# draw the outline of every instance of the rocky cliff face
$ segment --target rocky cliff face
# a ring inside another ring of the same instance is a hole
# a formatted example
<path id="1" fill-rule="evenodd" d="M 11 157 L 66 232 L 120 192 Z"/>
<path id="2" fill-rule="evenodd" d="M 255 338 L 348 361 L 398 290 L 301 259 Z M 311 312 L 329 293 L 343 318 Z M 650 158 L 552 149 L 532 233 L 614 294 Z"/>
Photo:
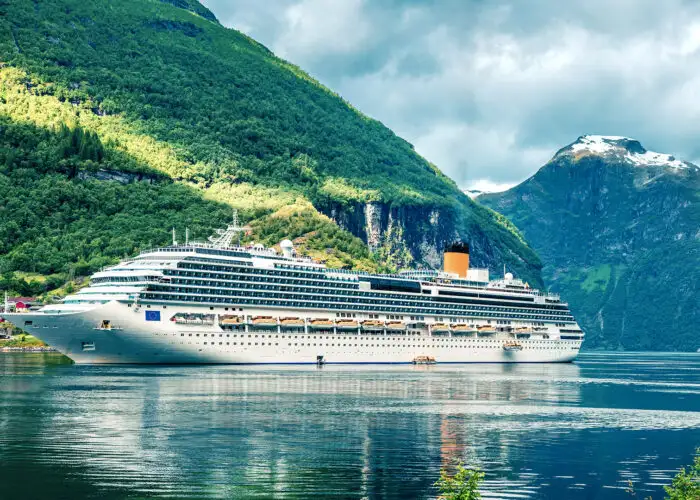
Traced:
<path id="1" fill-rule="evenodd" d="M 700 318 L 700 202 L 700 168 L 667 155 L 648 151 L 636 140 L 620 137 L 585 136 L 561 150 L 530 179 L 506 192 L 479 196 L 480 202 L 504 214 L 520 228 L 543 260 L 545 282 L 570 302 L 573 311 L 588 334 L 587 347 L 657 350 L 696 350 L 700 345 L 694 330 Z"/>
<path id="2" fill-rule="evenodd" d="M 523 252 L 519 234 L 514 227 L 504 230 L 501 222 L 496 223 L 497 215 L 476 204 L 465 214 L 442 207 L 420 206 L 394 206 L 378 202 L 323 206 L 319 208 L 342 228 L 361 238 L 374 253 L 385 249 L 395 252 L 397 244 L 399 248 L 410 253 L 410 262 L 403 262 L 413 267 L 442 268 L 443 249 L 449 244 L 459 240 L 469 242 L 472 267 L 490 268 L 492 273 L 500 273 L 504 264 L 516 275 L 537 286 L 544 287 L 540 273 L 541 263 L 533 251 Z M 498 231 L 489 231 L 490 227 L 499 227 Z"/>

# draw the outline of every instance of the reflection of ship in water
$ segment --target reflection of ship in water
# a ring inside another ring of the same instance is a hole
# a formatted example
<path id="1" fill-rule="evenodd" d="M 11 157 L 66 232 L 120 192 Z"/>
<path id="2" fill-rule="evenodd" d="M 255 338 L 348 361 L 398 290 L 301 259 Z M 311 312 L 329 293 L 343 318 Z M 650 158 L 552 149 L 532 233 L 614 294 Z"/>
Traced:
<path id="1" fill-rule="evenodd" d="M 359 492 L 370 498 L 388 490 L 404 497 L 429 496 L 440 467 L 458 460 L 513 462 L 513 436 L 497 427 L 500 420 L 503 428 L 524 417 L 515 410 L 530 405 L 532 401 L 576 402 L 576 390 L 562 390 L 561 384 L 550 384 L 545 381 L 577 376 L 577 365 L 556 365 L 519 365 L 513 372 L 502 365 L 434 366 L 340 368 L 329 366 L 323 370 L 275 367 L 242 369 L 207 367 L 145 369 L 132 367 L 80 373 L 80 384 L 56 391 L 57 400 L 49 403 L 59 411 L 47 411 L 43 428 L 53 431 L 35 436 L 48 449 L 55 448 L 55 435 L 62 435 L 60 465 L 90 481 L 117 485 L 122 481 L 138 492 L 167 492 L 174 496 L 236 496 L 252 491 L 275 491 L 300 496 L 335 493 L 340 497 Z M 321 485 L 330 491 L 314 490 Z"/>
<path id="2" fill-rule="evenodd" d="M 527 471 L 527 467 L 532 465 L 528 457 L 522 455 L 522 433 L 530 414 L 538 412 L 533 403 L 562 406 L 577 404 L 580 400 L 580 388 L 578 384 L 565 384 L 560 382 L 578 379 L 580 368 L 576 365 L 569 365 L 563 368 L 505 365 L 494 367 L 479 376 L 465 380 L 460 379 L 444 388 L 449 395 L 448 409 L 439 415 L 440 466 L 449 470 L 454 468 L 458 463 L 488 471 L 490 464 L 497 464 L 497 478 L 486 478 L 480 489 L 488 492 L 488 496 L 499 496 L 527 498 L 536 496 L 537 475 Z"/>

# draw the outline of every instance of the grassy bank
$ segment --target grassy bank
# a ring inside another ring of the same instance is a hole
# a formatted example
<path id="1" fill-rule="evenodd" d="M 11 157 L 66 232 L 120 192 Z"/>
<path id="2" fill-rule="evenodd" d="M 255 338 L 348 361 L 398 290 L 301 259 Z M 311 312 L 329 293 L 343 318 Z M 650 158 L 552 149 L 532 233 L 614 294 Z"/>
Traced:
<path id="1" fill-rule="evenodd" d="M 7 347 L 18 348 L 22 348 L 43 347 L 47 345 L 39 339 L 31 335 L 27 334 L 21 334 L 19 335 L 12 336 L 12 338 L 7 340 L 0 340 L 0 349 Z"/>

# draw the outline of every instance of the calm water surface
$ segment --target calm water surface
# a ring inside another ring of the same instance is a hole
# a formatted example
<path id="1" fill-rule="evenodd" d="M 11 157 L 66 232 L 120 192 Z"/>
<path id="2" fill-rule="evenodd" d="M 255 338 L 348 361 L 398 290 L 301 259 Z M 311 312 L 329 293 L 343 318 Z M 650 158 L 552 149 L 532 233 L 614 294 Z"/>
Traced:
<path id="1" fill-rule="evenodd" d="M 679 466 L 692 462 L 693 449 L 700 444 L 700 355 L 584 354 L 576 364 L 558 365 L 373 366 L 279 367 L 76 367 L 59 355 L 1 354 L 0 359 L 0 498 L 312 498 L 435 498 L 434 483 L 442 466 L 461 460 L 485 469 L 484 498 L 630 499 L 624 490 L 628 480 L 634 480 L 640 498 L 650 494 L 661 500 L 662 489 Z"/>

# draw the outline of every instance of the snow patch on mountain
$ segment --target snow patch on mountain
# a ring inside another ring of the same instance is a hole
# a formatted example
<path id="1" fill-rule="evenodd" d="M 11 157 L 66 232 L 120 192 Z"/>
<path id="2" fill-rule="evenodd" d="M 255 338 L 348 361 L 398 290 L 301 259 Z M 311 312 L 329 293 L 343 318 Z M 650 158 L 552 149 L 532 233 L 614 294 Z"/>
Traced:
<path id="1" fill-rule="evenodd" d="M 679 160 L 671 155 L 646 150 L 637 140 L 620 136 L 586 135 L 578 138 L 576 142 L 561 150 L 556 154 L 555 158 L 563 154 L 570 154 L 579 155 L 588 153 L 603 156 L 615 156 L 634 165 L 642 167 L 651 166 L 663 166 L 675 169 L 692 169 L 696 170 L 700 168 L 694 164 Z"/>

